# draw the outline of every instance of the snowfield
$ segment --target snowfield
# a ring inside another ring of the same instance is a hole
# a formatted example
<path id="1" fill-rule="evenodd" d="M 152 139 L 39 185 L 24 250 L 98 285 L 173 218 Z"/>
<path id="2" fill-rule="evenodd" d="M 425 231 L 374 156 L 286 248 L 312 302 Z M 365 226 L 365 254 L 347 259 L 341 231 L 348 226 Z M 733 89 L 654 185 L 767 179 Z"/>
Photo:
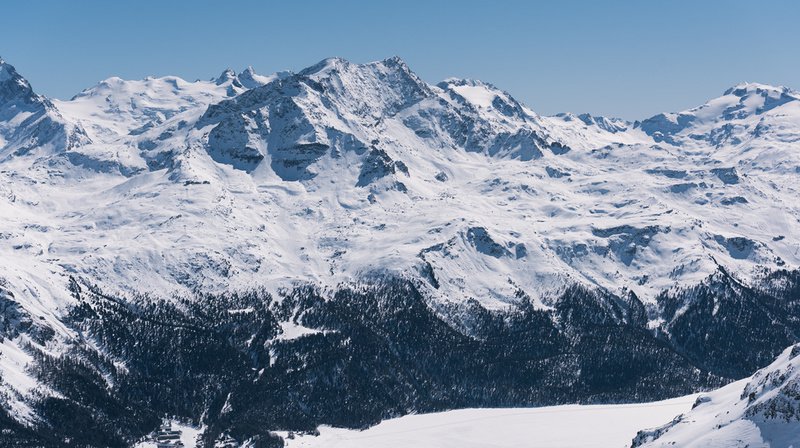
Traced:
<path id="1" fill-rule="evenodd" d="M 524 409 L 465 409 L 432 414 L 412 415 L 388 420 L 363 431 L 321 427 L 319 436 L 298 435 L 293 439 L 286 438 L 288 448 L 398 448 L 407 447 L 430 448 L 596 448 L 618 448 L 629 447 L 638 430 L 658 425 L 691 408 L 697 396 L 693 395 L 653 403 L 610 405 L 571 405 Z"/>

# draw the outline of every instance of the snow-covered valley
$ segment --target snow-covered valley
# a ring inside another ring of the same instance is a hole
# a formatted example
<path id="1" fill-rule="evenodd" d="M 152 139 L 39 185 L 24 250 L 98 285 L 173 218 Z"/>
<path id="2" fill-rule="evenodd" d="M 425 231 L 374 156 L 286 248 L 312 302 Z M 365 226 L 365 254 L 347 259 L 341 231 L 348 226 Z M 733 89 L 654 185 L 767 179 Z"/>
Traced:
<path id="1" fill-rule="evenodd" d="M 639 429 L 657 426 L 690 409 L 696 397 L 688 396 L 659 402 L 635 404 L 603 405 L 568 405 L 526 409 L 519 408 L 501 409 L 463 409 L 433 414 L 413 415 L 385 421 L 364 431 L 322 427 L 319 436 L 297 435 L 290 439 L 284 433 L 288 448 L 315 448 L 319 447 L 342 448 L 395 448 L 408 447 L 433 448 L 480 448 L 484 447 L 503 448 L 627 448 Z"/>
<path id="2" fill-rule="evenodd" d="M 800 389 L 800 344 L 787 349 L 771 364 L 750 377 L 732 383 L 718 390 L 650 403 L 606 405 L 569 405 L 524 409 L 468 409 L 421 415 L 412 415 L 386 421 L 362 431 L 321 426 L 318 435 L 291 435 L 283 433 L 290 448 L 337 447 L 359 448 L 364 447 L 394 448 L 414 446 L 424 448 L 488 447 L 609 448 L 638 447 L 728 448 L 739 447 L 791 447 L 800 445 L 800 423 L 797 418 L 800 407 L 797 394 Z"/>

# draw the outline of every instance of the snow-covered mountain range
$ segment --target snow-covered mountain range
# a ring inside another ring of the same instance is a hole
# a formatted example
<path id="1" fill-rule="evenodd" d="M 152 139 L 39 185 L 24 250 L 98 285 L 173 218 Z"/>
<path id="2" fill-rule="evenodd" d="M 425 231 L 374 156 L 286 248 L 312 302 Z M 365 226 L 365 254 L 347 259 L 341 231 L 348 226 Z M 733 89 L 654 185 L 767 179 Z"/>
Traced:
<path id="1" fill-rule="evenodd" d="M 30 271 L 4 276 L 21 290 L 39 287 L 31 277 L 53 275 L 46 283 L 64 283 L 66 274 L 97 279 L 110 287 L 161 292 L 200 286 L 222 290 L 244 284 L 276 285 L 300 279 L 334 285 L 382 269 L 411 275 L 423 271 L 436 278 L 439 296 L 448 300 L 475 298 L 492 307 L 513 301 L 518 288 L 542 303 L 572 282 L 634 292 L 646 302 L 668 287 L 694 284 L 723 266 L 745 279 L 764 268 L 795 268 L 800 261 L 795 182 L 800 166 L 800 94 L 789 89 L 742 83 L 698 108 L 632 123 L 570 114 L 543 118 L 488 83 L 451 79 L 434 86 L 421 81 L 399 58 L 362 65 L 332 58 L 295 74 L 258 76 L 250 69 L 238 75 L 229 70 L 213 81 L 191 83 L 172 77 L 127 81 L 112 77 L 66 101 L 51 101 L 36 95 L 11 66 L 3 62 L 2 180 L 6 260 L 31 265 Z M 44 292 L 32 299 L 48 300 Z"/>
<path id="2" fill-rule="evenodd" d="M 452 78 L 435 85 L 424 82 L 397 57 L 364 65 L 330 58 L 296 73 L 256 74 L 251 67 L 238 74 L 228 69 L 213 80 L 189 82 L 173 77 L 138 80 L 107 79 L 66 101 L 45 99 L 10 65 L 0 59 L 0 261 L 1 335 L 5 333 L 0 368 L 8 406 L 20 421 L 37 421 L 37 411 L 24 403 L 48 388 L 30 374 L 31 347 L 56 355 L 83 335 L 67 317 L 80 303 L 78 291 L 170 301 L 200 293 L 222 294 L 260 288 L 278 298 L 287 290 L 309 284 L 327 299 L 343 288 L 372 283 L 379 278 L 398 278 L 412 283 L 434 314 L 466 337 L 481 339 L 476 312 L 501 313 L 531 305 L 532 311 L 559 315 L 576 287 L 589 293 L 615 324 L 638 322 L 701 371 L 730 378 L 768 359 L 797 338 L 794 291 L 800 259 L 800 210 L 797 205 L 800 170 L 800 92 L 783 87 L 743 83 L 696 108 L 635 121 L 573 114 L 541 116 L 490 83 Z M 778 318 L 780 338 L 759 333 L 759 353 L 712 367 L 695 349 L 691 322 L 745 309 L 753 322 Z M 274 336 L 290 339 L 323 330 L 299 325 L 296 316 Z M 576 316 L 552 318 L 556 326 Z M 37 328 L 48 337 L 31 337 Z"/>

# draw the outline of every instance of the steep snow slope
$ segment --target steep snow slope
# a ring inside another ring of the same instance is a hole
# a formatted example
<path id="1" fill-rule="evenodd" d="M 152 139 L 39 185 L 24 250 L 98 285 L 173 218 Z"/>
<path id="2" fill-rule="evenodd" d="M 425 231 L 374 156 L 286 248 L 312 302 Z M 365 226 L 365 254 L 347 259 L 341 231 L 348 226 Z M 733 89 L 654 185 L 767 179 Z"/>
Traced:
<path id="1" fill-rule="evenodd" d="M 689 409 L 696 396 L 688 396 L 659 402 L 636 404 L 606 405 L 577 405 L 557 406 L 527 409 L 466 409 L 433 414 L 412 415 L 389 420 L 363 431 L 326 427 L 320 428 L 320 436 L 298 435 L 292 439 L 287 438 L 288 433 L 281 433 L 289 448 L 334 447 L 360 448 L 364 447 L 387 448 L 415 447 L 426 448 L 478 448 L 485 447 L 508 448 L 526 447 L 571 448 L 575 447 L 592 448 L 621 448 L 629 446 L 632 435 L 637 429 L 671 417 L 674 413 Z"/>
<path id="2" fill-rule="evenodd" d="M 634 440 L 634 447 L 658 447 L 677 446 L 689 448 L 698 447 L 718 447 L 722 448 L 741 447 L 785 447 L 800 446 L 800 345 L 796 345 L 785 350 L 773 363 L 757 372 L 751 377 L 730 384 L 718 390 L 699 396 L 692 410 L 674 418 L 672 422 L 656 429 L 641 431 Z"/>

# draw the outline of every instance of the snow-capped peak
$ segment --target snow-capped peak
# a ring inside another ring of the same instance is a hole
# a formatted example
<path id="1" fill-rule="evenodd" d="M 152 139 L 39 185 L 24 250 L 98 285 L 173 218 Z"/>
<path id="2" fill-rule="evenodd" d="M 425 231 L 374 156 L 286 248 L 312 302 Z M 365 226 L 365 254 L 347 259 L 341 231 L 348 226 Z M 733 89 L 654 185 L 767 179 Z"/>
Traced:
<path id="1" fill-rule="evenodd" d="M 83 91 L 68 101 L 55 101 L 56 106 L 67 115 L 80 122 L 93 124 L 88 130 L 94 140 L 107 145 L 127 136 L 131 133 L 138 135 L 145 129 L 165 121 L 179 113 L 204 106 L 243 91 L 242 87 L 236 88 L 232 84 L 236 79 L 234 75 L 225 82 L 209 81 L 188 82 L 176 76 L 150 77 L 139 80 L 125 80 L 118 77 L 110 77 Z M 227 70 L 221 77 L 233 72 Z"/>
<path id="2" fill-rule="evenodd" d="M 326 58 L 300 71 L 298 74 L 304 76 L 323 75 L 327 72 L 349 66 L 350 62 L 343 58 L 339 57 L 329 57 L 331 58 Z"/>
<path id="3" fill-rule="evenodd" d="M 27 80 L 17 73 L 13 66 L 0 59 L 0 161 L 33 153 L 39 155 L 60 153 L 90 140 L 80 125 L 66 121 L 51 101 L 43 96 L 36 94 Z"/>
<path id="4" fill-rule="evenodd" d="M 400 58 L 394 57 L 383 60 L 362 64 L 353 63 L 341 58 L 328 58 L 299 72 L 299 76 L 307 78 L 324 86 L 325 94 L 336 98 L 339 105 L 339 113 L 363 115 L 368 108 L 376 118 L 380 115 L 393 115 L 401 109 L 433 95 L 430 86 L 413 73 Z"/>
<path id="5" fill-rule="evenodd" d="M 45 99 L 35 94 L 28 81 L 20 75 L 17 72 L 13 66 L 0 58 L 0 105 L 7 107 L 13 107 L 12 102 L 21 102 L 26 104 L 35 103 L 44 103 Z M 0 110 L 0 117 L 7 114 L 4 110 Z"/>
<path id="6" fill-rule="evenodd" d="M 14 71 L 13 67 L 8 64 L 1 56 L 0 59 L 0 81 L 4 81 L 10 78 L 13 71 Z"/>
<path id="7" fill-rule="evenodd" d="M 337 57 L 327 58 L 299 72 L 298 74 L 315 80 L 319 80 L 333 77 L 354 76 L 360 77 L 371 76 L 378 76 L 387 84 L 391 84 L 396 82 L 402 77 L 412 81 L 417 84 L 424 85 L 425 83 L 412 72 L 408 66 L 401 58 L 396 56 L 382 60 L 361 64 L 353 63 L 343 58 Z"/>
<path id="8" fill-rule="evenodd" d="M 753 93 L 762 95 L 773 96 L 779 96 L 782 94 L 792 94 L 796 95 L 799 93 L 787 87 L 783 86 L 776 86 L 767 84 L 747 82 L 742 82 L 726 90 L 723 95 L 733 95 L 741 97 Z"/>
<path id="9" fill-rule="evenodd" d="M 726 90 L 721 97 L 715 98 L 700 106 L 686 111 L 681 114 L 693 114 L 703 120 L 729 120 L 746 117 L 754 114 L 758 115 L 792 101 L 800 100 L 800 93 L 783 86 L 775 86 L 758 83 L 740 83 Z"/>
<path id="10" fill-rule="evenodd" d="M 722 96 L 710 100 L 700 106 L 676 113 L 663 113 L 647 119 L 636 125 L 658 142 L 664 142 L 674 145 L 696 146 L 697 142 L 710 143 L 712 147 L 718 147 L 723 144 L 742 144 L 754 138 L 771 138 L 768 130 L 773 127 L 768 121 L 774 121 L 774 128 L 783 127 L 776 122 L 792 122 L 800 111 L 800 93 L 787 88 L 755 83 L 741 83 L 726 90 Z M 786 140 L 787 135 L 783 135 L 781 139 Z"/>
<path id="11" fill-rule="evenodd" d="M 715 105 L 724 103 L 727 107 L 722 113 L 723 119 L 743 118 L 752 115 L 759 115 L 792 101 L 800 100 L 800 93 L 783 86 L 775 86 L 757 83 L 741 83 L 725 91 L 723 97 L 710 101 L 696 110 L 707 108 L 713 110 Z"/>
<path id="12" fill-rule="evenodd" d="M 577 118 L 584 122 L 588 126 L 597 126 L 602 129 L 612 133 L 622 132 L 628 129 L 629 123 L 624 120 L 617 118 L 612 118 L 601 116 L 596 116 L 585 113 L 577 116 Z"/>
<path id="13" fill-rule="evenodd" d="M 247 89 L 253 89 L 267 84 L 277 79 L 282 79 L 292 75 L 292 73 L 287 71 L 278 72 L 274 74 L 267 76 L 257 74 L 251 65 L 247 67 L 247 68 L 237 75 L 237 77 L 242 86 Z"/>
<path id="14" fill-rule="evenodd" d="M 237 77 L 243 86 L 248 89 L 257 87 L 266 84 L 268 81 L 265 79 L 261 80 L 262 77 L 256 73 L 252 66 L 248 66 L 247 68 L 237 75 Z"/>
<path id="15" fill-rule="evenodd" d="M 478 110 L 480 114 L 488 118 L 499 120 L 511 120 L 526 121 L 531 118 L 535 119 L 539 117 L 532 111 L 526 108 L 512 97 L 509 93 L 502 90 L 489 83 L 478 80 L 457 78 L 448 78 L 436 86 L 450 93 L 450 96 L 460 103 L 470 106 Z"/>
<path id="16" fill-rule="evenodd" d="M 217 85 L 222 85 L 226 83 L 231 82 L 236 80 L 236 74 L 234 70 L 230 68 L 226 68 L 214 81 Z"/>
<path id="17" fill-rule="evenodd" d="M 129 94 L 135 94 L 139 92 L 151 91 L 161 89 L 167 89 L 180 90 L 191 84 L 181 78 L 174 76 L 155 77 L 149 76 L 140 80 L 126 80 L 116 76 L 112 76 L 101 81 L 95 85 L 82 91 L 73 97 L 70 102 L 80 98 L 96 97 L 109 98 L 112 102 L 114 98 Z"/>
<path id="18" fill-rule="evenodd" d="M 448 78 L 438 84 L 440 88 L 453 90 L 460 96 L 471 104 L 478 107 L 485 108 L 491 108 L 493 102 L 502 92 L 492 85 L 478 80 L 457 78 Z"/>

